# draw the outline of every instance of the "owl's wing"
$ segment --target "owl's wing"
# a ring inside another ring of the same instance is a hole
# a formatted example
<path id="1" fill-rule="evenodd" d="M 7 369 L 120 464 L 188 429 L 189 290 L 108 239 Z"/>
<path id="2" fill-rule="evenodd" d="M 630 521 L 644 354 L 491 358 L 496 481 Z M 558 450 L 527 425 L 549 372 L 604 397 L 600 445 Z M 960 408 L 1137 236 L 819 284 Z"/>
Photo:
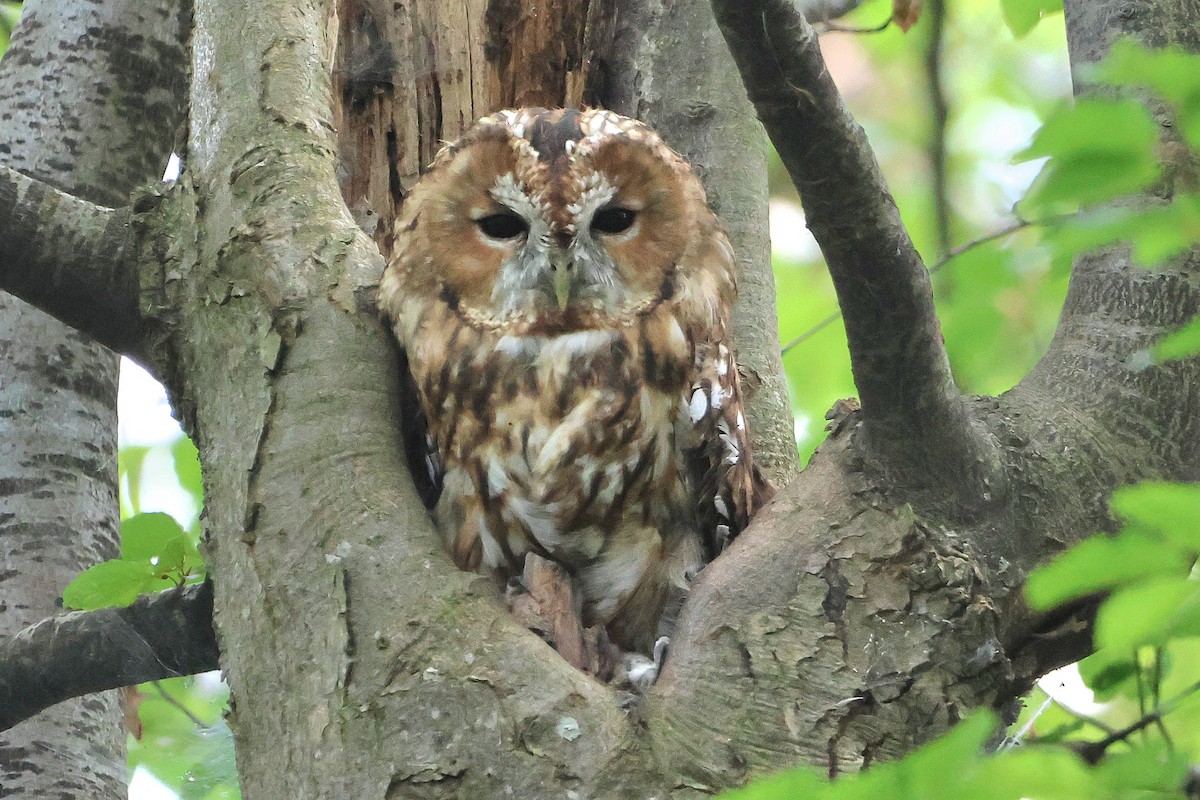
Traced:
<path id="1" fill-rule="evenodd" d="M 773 489 L 754 462 L 744 410 L 737 367 L 731 350 L 724 341 L 713 341 L 697 346 L 696 369 L 681 424 L 685 429 L 682 439 L 684 461 L 707 560 L 715 558 L 746 525 L 754 512 L 773 495 Z"/>
<path id="2" fill-rule="evenodd" d="M 402 433 L 405 456 L 419 495 L 427 509 L 434 509 L 442 491 L 443 468 L 438 454 L 435 442 L 429 432 L 428 420 L 419 400 L 416 384 L 409 368 L 407 354 L 400 350 L 400 374 L 399 401 L 402 423 Z"/>
<path id="3" fill-rule="evenodd" d="M 731 307 L 734 295 L 732 251 L 723 233 L 716 233 L 697 251 L 697 269 L 684 279 L 688 283 L 678 308 L 681 318 L 693 341 L 695 354 L 693 375 L 677 430 L 690 491 L 697 514 L 706 560 L 714 559 L 747 524 L 751 516 L 774 495 L 774 490 L 754 461 L 745 414 L 738 369 L 728 335 Z"/>

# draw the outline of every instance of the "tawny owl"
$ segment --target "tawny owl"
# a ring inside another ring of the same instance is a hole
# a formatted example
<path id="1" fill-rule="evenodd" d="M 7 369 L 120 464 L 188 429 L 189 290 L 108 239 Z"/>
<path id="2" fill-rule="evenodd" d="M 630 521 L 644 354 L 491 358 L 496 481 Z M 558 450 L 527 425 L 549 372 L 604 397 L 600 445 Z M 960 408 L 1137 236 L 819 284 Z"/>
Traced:
<path id="1" fill-rule="evenodd" d="M 563 566 L 578 586 L 585 624 L 605 624 L 613 641 L 627 650 L 650 651 L 665 604 L 742 526 L 771 491 L 753 463 L 728 327 L 735 284 L 732 249 L 688 164 L 644 124 L 604 110 L 548 110 L 536 108 L 495 113 L 444 149 L 405 202 L 396 229 L 396 255 L 382 278 L 380 304 L 399 339 L 428 430 L 425 464 L 432 480 L 436 519 L 458 566 L 507 578 L 521 572 L 526 553 L 534 552 Z"/>

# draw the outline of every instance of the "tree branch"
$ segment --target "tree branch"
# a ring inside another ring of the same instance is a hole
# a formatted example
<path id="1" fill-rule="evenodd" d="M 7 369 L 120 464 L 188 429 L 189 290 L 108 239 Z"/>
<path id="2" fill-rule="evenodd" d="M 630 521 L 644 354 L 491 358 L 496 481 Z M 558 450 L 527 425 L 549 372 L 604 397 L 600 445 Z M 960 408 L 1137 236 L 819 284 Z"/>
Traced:
<path id="1" fill-rule="evenodd" d="M 948 187 L 946 138 L 949 113 L 949 106 L 942 80 L 942 56 L 947 11 L 945 0 L 931 0 L 928 5 L 926 17 L 929 24 L 929 40 L 924 60 L 930 104 L 931 118 L 930 140 L 928 150 L 932 175 L 932 196 L 938 257 L 943 259 L 950 250 L 951 232 L 951 219 Z"/>
<path id="2" fill-rule="evenodd" d="M 141 348 L 137 270 L 127 258 L 132 213 L 127 209 L 113 209 L 89 203 L 0 164 L 0 240 L 6 243 L 0 250 L 0 287 L 119 353 L 135 353 Z"/>
<path id="3" fill-rule="evenodd" d="M 59 615 L 34 624 L 0 644 L 0 730 L 5 730 L 46 708 L 71 697 L 162 678 L 193 674 L 218 668 L 218 650 L 212 623 L 212 585 L 207 582 L 140 598 L 130 606 Z"/>
<path id="4" fill-rule="evenodd" d="M 996 443 L 974 422 L 953 381 L 934 308 L 928 274 L 905 229 L 861 128 L 853 121 L 824 65 L 815 32 L 787 0 L 712 0 L 718 22 L 736 60 L 751 99 L 800 194 L 809 225 L 827 261 L 845 319 L 854 376 L 860 395 L 868 444 L 901 486 L 952 488 L 952 505 L 968 513 L 1000 494 L 1001 470 Z"/>

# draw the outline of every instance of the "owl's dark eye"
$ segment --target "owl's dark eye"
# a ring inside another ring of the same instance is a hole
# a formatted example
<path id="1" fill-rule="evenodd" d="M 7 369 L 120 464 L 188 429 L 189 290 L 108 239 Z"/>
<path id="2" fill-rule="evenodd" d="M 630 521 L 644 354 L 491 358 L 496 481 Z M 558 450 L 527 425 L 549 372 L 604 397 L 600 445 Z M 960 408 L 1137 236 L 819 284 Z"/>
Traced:
<path id="1" fill-rule="evenodd" d="M 479 219 L 477 223 L 481 231 L 486 235 L 495 239 L 513 239 L 528 232 L 528 225 L 525 220 L 516 214 L 508 213 L 497 213 Z"/>
<path id="2" fill-rule="evenodd" d="M 591 225 L 593 231 L 602 233 L 613 234 L 624 232 L 632 225 L 637 213 L 631 209 L 620 207 L 612 207 L 598 211 L 593 218 Z"/>

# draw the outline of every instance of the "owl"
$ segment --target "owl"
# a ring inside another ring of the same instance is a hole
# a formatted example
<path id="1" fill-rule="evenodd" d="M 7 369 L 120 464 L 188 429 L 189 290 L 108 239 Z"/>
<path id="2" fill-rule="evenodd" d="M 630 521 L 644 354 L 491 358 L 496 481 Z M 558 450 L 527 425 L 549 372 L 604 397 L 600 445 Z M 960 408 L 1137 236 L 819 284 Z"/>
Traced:
<path id="1" fill-rule="evenodd" d="M 420 463 L 427 498 L 454 561 L 462 568 L 492 574 L 500 582 L 520 574 L 528 553 L 552 560 L 572 576 L 585 625 L 604 625 L 611 640 L 627 651 L 648 652 L 660 634 L 664 610 L 685 591 L 694 573 L 719 553 L 772 491 L 754 464 L 729 329 L 736 274 L 731 247 L 688 163 L 642 123 L 607 110 L 505 110 L 481 120 L 459 140 L 444 147 L 404 204 L 396 226 L 395 253 L 380 282 L 380 306 L 404 351 L 416 417 L 428 430 L 409 459 Z"/>

